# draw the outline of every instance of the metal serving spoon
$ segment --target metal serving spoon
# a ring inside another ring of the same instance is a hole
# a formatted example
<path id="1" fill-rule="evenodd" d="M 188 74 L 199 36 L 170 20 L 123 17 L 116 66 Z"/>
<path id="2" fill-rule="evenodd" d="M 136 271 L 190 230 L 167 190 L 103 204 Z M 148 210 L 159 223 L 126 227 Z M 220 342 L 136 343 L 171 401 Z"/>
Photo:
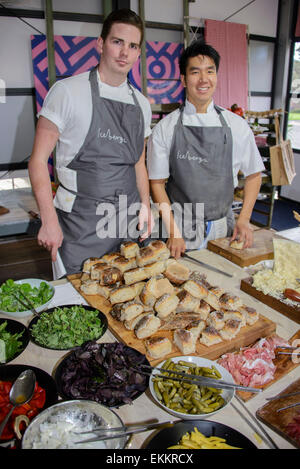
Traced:
<path id="1" fill-rule="evenodd" d="M 12 404 L 12 407 L 0 425 L 0 437 L 12 413 L 17 406 L 22 405 L 28 402 L 33 397 L 36 381 L 36 377 L 34 372 L 29 369 L 21 373 L 15 381 L 10 391 L 9 396 L 10 403 Z"/>

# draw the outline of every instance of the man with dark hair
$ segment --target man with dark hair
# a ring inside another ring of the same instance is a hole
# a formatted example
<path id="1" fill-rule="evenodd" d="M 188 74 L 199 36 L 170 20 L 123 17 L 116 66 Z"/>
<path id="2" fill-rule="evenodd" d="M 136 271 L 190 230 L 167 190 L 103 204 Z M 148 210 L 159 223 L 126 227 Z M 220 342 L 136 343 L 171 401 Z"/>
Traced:
<path id="1" fill-rule="evenodd" d="M 145 138 L 150 135 L 151 108 L 147 99 L 128 82 L 127 75 L 139 56 L 143 32 L 143 22 L 132 10 L 123 9 L 112 12 L 104 21 L 103 30 L 97 41 L 97 47 L 101 55 L 99 64 L 93 70 L 59 81 L 50 89 L 39 114 L 33 150 L 29 164 L 30 178 L 40 211 L 42 225 L 38 235 L 38 243 L 51 251 L 55 278 L 80 271 L 84 260 L 90 257 L 100 257 L 107 252 L 118 250 L 120 243 L 127 239 L 134 239 L 138 236 L 133 209 L 139 206 L 138 229 L 146 228 L 140 239 L 146 238 L 151 233 L 152 223 L 149 195 L 149 184 L 145 161 Z M 56 173 L 60 183 L 53 203 L 47 161 L 56 144 Z M 129 234 L 127 227 L 131 220 L 133 228 Z"/>
<path id="2" fill-rule="evenodd" d="M 231 236 L 231 240 L 239 239 L 244 248 L 250 247 L 253 241 L 252 231 L 249 222 L 261 183 L 261 172 L 264 168 L 252 131 L 243 118 L 214 104 L 213 97 L 217 84 L 217 74 L 220 56 L 214 48 L 202 41 L 195 41 L 183 53 L 179 61 L 181 81 L 186 91 L 185 105 L 163 118 L 155 127 L 149 140 L 147 157 L 150 185 L 153 199 L 158 205 L 166 230 L 167 244 L 173 256 L 178 258 L 188 249 L 206 247 L 208 240 Z M 243 172 L 245 178 L 244 199 L 242 209 L 233 230 L 234 221 L 231 208 L 233 200 L 234 188 L 237 184 L 237 176 L 239 171 Z"/>

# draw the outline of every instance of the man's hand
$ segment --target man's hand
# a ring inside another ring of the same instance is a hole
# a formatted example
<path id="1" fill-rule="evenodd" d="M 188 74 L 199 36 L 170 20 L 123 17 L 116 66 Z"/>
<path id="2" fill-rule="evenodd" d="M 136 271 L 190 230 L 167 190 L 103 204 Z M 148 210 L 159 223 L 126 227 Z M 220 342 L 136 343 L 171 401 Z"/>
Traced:
<path id="1" fill-rule="evenodd" d="M 166 244 L 170 251 L 171 256 L 177 259 L 181 257 L 182 253 L 183 255 L 186 249 L 186 245 L 184 239 L 180 237 L 170 237 L 167 242 Z"/>
<path id="2" fill-rule="evenodd" d="M 253 231 L 251 227 L 248 219 L 246 219 L 239 217 L 234 228 L 233 234 L 230 240 L 231 243 L 234 240 L 238 240 L 243 243 L 243 249 L 251 247 L 253 243 Z"/>
<path id="3" fill-rule="evenodd" d="M 39 231 L 37 238 L 38 244 L 44 247 L 51 252 L 51 258 L 54 263 L 56 261 L 58 248 L 61 247 L 63 239 L 63 234 L 61 229 L 59 223 L 55 224 L 52 223 L 47 225 L 43 224 Z"/>
<path id="4" fill-rule="evenodd" d="M 141 234 L 140 238 L 139 238 L 141 242 L 143 241 L 150 236 L 154 226 L 154 218 L 150 207 L 148 207 L 144 204 L 141 204 L 141 208 L 139 214 L 139 220 L 138 229 L 141 231 L 144 227 L 146 224 L 146 230 Z"/>

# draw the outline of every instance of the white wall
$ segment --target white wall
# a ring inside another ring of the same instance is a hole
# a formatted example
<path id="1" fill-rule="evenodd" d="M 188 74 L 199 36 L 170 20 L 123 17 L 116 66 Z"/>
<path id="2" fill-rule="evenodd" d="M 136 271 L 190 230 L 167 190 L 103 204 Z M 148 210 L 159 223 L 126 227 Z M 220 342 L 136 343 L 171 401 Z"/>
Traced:
<path id="1" fill-rule="evenodd" d="M 4 80 L 7 88 L 34 88 L 32 65 L 30 35 L 39 33 L 18 19 L 10 17 L 0 17 L 0 80 Z M 0 103 L 0 139 L 1 143 L 0 156 L 0 164 L 23 161 L 30 153 L 34 136 L 34 103 L 31 96 L 20 96 L 18 97 L 6 97 L 6 103 Z M 249 28 L 249 33 L 276 37 L 278 0 L 258 0 L 239 13 L 232 17 L 229 21 L 247 24 Z M 251 46 L 249 59 L 250 67 L 250 90 L 261 91 L 271 91 L 273 44 L 254 42 Z M 222 20 L 245 5 L 245 0 L 196 0 L 195 4 L 190 2 L 190 16 L 202 19 L 207 18 L 211 19 Z M 151 21 L 174 24 L 183 24 L 183 0 L 145 0 L 145 11 L 146 21 Z M 98 36 L 102 27 L 100 23 L 89 23 L 58 21 L 54 21 L 54 34 L 61 35 L 71 35 Z M 53 10 L 94 14 L 102 14 L 101 0 L 53 0 Z M 183 42 L 183 32 L 169 30 L 147 29 L 146 34 L 146 41 L 156 41 Z M 43 10 L 44 0 L 16 0 L 11 2 L 5 1 L 6 7 L 39 10 Z M 252 98 L 249 105 L 252 110 L 263 110 L 270 108 L 270 98 Z M 25 20 L 45 35 L 45 21 L 27 18 Z M 138 13 L 138 0 L 131 0 L 131 8 Z M 191 20 L 191 25 L 198 25 L 198 20 Z"/>

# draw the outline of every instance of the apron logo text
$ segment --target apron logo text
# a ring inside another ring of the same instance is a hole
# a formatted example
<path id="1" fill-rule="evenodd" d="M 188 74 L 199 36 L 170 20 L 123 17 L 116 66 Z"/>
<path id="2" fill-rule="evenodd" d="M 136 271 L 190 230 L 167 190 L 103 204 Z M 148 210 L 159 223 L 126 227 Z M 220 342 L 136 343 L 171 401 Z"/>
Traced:
<path id="1" fill-rule="evenodd" d="M 205 158 L 200 157 L 195 155 L 193 155 L 188 151 L 185 153 L 181 153 L 180 150 L 178 150 L 177 155 L 177 159 L 184 160 L 192 161 L 196 161 L 200 164 L 202 163 L 207 164 L 208 162 L 209 161 Z"/>
<path id="2" fill-rule="evenodd" d="M 106 132 L 101 130 L 101 128 L 99 128 L 97 133 L 97 137 L 100 138 L 102 138 L 110 141 L 113 140 L 119 142 L 117 143 L 123 144 L 123 143 L 127 144 L 127 140 L 123 137 L 122 136 L 114 135 L 111 134 L 111 130 L 108 128 Z"/>

